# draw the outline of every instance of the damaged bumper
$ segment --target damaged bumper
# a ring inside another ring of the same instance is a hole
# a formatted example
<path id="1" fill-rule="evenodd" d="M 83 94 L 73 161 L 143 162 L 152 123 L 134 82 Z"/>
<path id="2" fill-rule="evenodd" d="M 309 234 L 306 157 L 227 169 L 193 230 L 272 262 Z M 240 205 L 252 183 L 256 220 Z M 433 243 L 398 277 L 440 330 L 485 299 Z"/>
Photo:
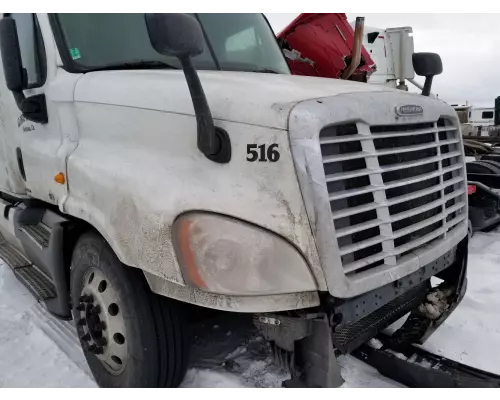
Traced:
<path id="1" fill-rule="evenodd" d="M 458 305 L 465 295 L 466 288 L 467 254 L 468 238 L 466 237 L 453 249 L 416 272 L 385 286 L 351 299 L 337 299 L 327 295 L 323 297 L 321 306 L 317 309 L 285 315 L 275 314 L 264 314 L 256 315 L 254 320 L 255 324 L 270 342 L 290 356 L 281 358 L 289 361 L 293 381 L 301 381 L 305 386 L 326 387 L 339 386 L 343 382 L 336 360 L 335 354 L 348 353 L 359 347 L 391 324 L 408 314 L 406 321 L 389 339 L 392 347 L 405 346 L 415 343 L 423 343 L 446 319 Z M 443 280 L 439 285 L 432 287 L 431 282 L 432 276 Z"/>

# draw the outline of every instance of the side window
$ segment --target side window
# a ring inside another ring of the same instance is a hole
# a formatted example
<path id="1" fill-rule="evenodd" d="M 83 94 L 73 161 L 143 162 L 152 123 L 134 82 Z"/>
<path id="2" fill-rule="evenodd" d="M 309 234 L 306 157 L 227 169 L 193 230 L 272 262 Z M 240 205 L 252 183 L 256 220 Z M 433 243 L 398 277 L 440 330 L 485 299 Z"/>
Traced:
<path id="1" fill-rule="evenodd" d="M 34 88 L 42 86 L 45 82 L 46 76 L 46 66 L 45 51 L 39 25 L 35 14 L 23 13 L 11 14 L 16 23 L 22 62 L 26 73 L 28 88 Z"/>
<path id="2" fill-rule="evenodd" d="M 492 119 L 494 116 L 494 112 L 492 111 L 483 111 L 482 114 L 482 119 Z"/>

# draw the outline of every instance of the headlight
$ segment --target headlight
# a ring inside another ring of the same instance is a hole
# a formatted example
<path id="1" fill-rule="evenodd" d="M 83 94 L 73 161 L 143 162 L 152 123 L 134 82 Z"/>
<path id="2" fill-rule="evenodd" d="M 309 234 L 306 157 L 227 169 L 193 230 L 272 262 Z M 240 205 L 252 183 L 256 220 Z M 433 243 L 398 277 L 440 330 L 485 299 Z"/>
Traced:
<path id="1" fill-rule="evenodd" d="M 258 227 L 227 217 L 205 213 L 189 213 L 177 219 L 173 226 L 173 238 L 175 249 L 185 281 L 191 285 L 209 292 L 234 295 L 264 295 L 303 292 L 316 290 L 315 282 L 304 259 L 294 247 L 278 236 Z"/>

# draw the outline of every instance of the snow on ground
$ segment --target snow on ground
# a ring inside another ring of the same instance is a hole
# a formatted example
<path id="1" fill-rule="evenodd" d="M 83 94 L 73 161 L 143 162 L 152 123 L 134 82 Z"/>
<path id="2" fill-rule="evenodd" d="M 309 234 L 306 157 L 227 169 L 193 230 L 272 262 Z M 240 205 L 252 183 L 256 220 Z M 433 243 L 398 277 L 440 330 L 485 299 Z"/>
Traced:
<path id="1" fill-rule="evenodd" d="M 489 233 L 477 233 L 473 238 L 469 247 L 468 286 L 466 295 L 457 309 L 446 321 L 429 339 L 423 347 L 437 354 L 442 355 L 464 364 L 495 373 L 500 374 L 500 314 L 500 232 L 491 232 Z"/>
<path id="2" fill-rule="evenodd" d="M 15 278 L 7 265 L 0 263 L 0 387 L 96 387 L 81 350 L 72 323 L 57 320 L 46 311 Z M 468 365 L 500 374 L 500 313 L 500 295 L 500 231 L 488 233 L 478 233 L 472 240 L 469 251 L 468 290 L 466 296 L 457 309 L 424 345 L 426 349 Z M 182 385 L 186 387 L 279 387 L 282 380 L 287 379 L 287 373 L 272 365 L 266 341 L 250 332 L 251 322 L 243 316 L 242 321 L 224 320 L 215 324 L 208 322 L 196 336 L 191 366 Z M 380 375 L 376 370 L 349 356 L 343 356 L 339 359 L 346 387 L 400 387 L 400 385 Z"/>

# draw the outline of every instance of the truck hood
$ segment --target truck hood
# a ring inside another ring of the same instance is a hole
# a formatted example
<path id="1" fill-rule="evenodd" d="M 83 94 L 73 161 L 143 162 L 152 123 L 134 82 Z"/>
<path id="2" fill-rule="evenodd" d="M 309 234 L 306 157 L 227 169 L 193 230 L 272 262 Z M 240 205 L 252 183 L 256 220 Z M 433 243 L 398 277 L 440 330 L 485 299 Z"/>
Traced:
<path id="1" fill-rule="evenodd" d="M 287 130 L 289 113 L 292 107 L 301 101 L 328 97 L 346 93 L 392 91 L 381 86 L 323 78 L 274 74 L 239 72 L 200 71 L 199 75 L 213 115 L 215 119 Z M 87 73 L 80 78 L 75 88 L 74 101 L 79 102 L 88 102 L 161 111 L 189 115 L 195 115 L 188 88 L 182 70 L 136 70 L 134 71 L 102 71 Z"/>

